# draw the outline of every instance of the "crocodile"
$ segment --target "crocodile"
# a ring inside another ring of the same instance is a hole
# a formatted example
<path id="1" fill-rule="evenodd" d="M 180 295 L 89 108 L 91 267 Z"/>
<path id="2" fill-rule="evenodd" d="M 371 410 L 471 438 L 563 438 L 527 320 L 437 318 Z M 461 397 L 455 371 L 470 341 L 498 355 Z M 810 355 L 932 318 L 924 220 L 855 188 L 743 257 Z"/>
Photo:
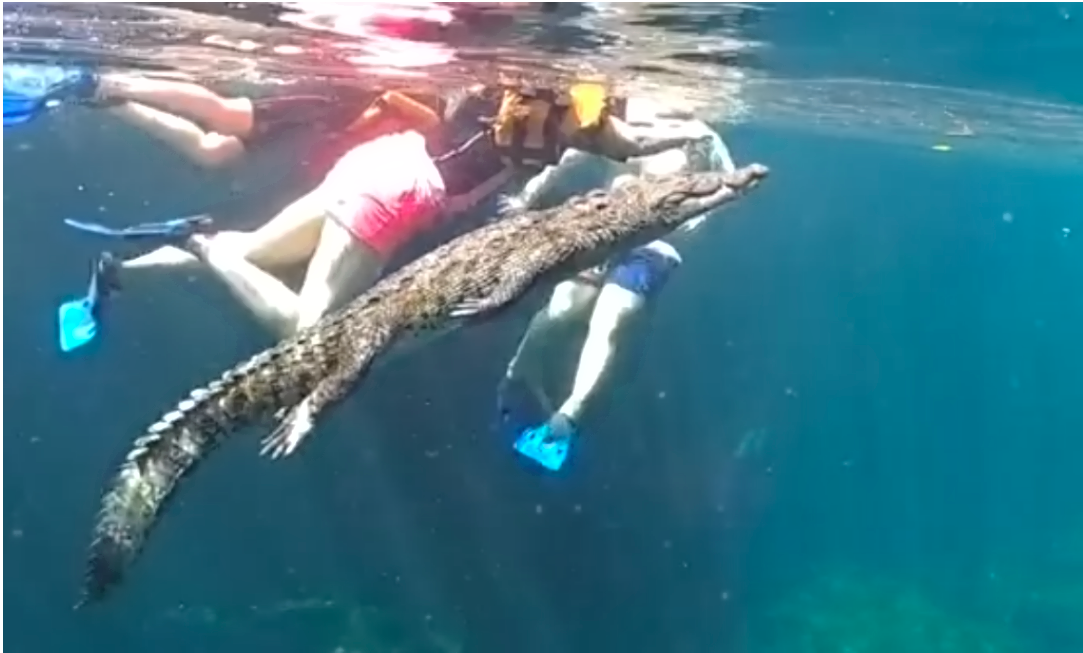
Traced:
<path id="1" fill-rule="evenodd" d="M 280 422 L 264 446 L 294 448 L 320 413 L 343 399 L 362 379 L 374 363 L 410 339 L 494 318 L 530 291 L 546 289 L 580 271 L 598 265 L 615 254 L 660 238 L 685 222 L 740 197 L 768 175 L 767 167 L 754 164 L 731 172 L 700 172 L 635 180 L 615 190 L 592 192 L 550 209 L 524 212 L 459 236 L 384 278 L 341 310 L 225 372 L 220 378 L 196 389 L 137 438 L 104 495 L 96 520 L 78 607 L 98 601 L 122 580 L 180 481 L 229 435 L 248 426 Z"/>

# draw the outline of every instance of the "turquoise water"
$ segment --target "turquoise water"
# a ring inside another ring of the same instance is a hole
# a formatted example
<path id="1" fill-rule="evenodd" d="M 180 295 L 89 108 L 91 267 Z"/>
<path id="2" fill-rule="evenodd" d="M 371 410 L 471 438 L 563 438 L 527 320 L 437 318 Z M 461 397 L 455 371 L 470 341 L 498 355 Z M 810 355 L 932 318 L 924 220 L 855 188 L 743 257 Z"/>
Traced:
<path id="1" fill-rule="evenodd" d="M 222 174 L 194 170 L 151 140 L 85 109 L 65 108 L 5 137 L 5 338 L 9 345 L 5 450 L 6 643 L 15 651 L 513 651 L 984 652 L 1069 653 L 1083 648 L 1083 546 L 1081 342 L 1083 87 L 1075 71 L 1083 53 L 1078 5 L 651 6 L 634 16 L 581 7 L 423 38 L 432 61 L 408 70 L 448 80 L 515 60 L 543 71 L 575 60 L 637 83 L 695 93 L 739 160 L 770 164 L 773 177 L 685 248 L 683 265 L 590 414 L 575 462 L 561 477 L 526 469 L 492 429 L 495 385 L 531 312 L 526 307 L 377 372 L 294 460 L 272 464 L 256 456 L 256 437 L 237 437 L 186 483 L 124 586 L 103 604 L 72 612 L 100 490 L 135 436 L 182 393 L 271 341 L 210 279 L 165 275 L 129 282 L 110 319 L 108 337 L 84 354 L 64 358 L 54 346 L 54 305 L 80 288 L 97 244 L 71 235 L 61 220 L 77 216 L 121 224 L 218 208 L 237 225 L 252 225 L 308 182 L 289 144 Z M 58 50 L 119 65 L 176 67 L 224 84 L 253 85 L 255 75 L 343 74 L 342 60 L 374 68 L 399 42 L 327 19 L 336 3 L 323 3 L 317 18 L 193 15 L 183 8 L 149 18 L 137 7 L 86 9 L 5 4 L 5 56 Z M 231 54 L 199 44 L 207 32 L 307 48 L 330 37 L 351 55 L 331 64 L 278 55 Z M 973 137 L 949 136 L 964 123 Z"/>

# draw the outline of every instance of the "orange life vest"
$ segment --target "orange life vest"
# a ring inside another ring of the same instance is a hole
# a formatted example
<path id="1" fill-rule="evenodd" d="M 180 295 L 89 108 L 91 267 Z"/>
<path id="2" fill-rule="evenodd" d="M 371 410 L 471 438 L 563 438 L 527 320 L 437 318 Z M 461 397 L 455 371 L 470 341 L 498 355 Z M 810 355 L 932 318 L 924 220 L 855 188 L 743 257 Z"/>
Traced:
<path id="1" fill-rule="evenodd" d="M 492 119 L 492 140 L 501 157 L 506 163 L 517 166 L 544 167 L 558 163 L 570 138 L 579 134 L 588 134 L 601 129 L 609 116 L 623 117 L 626 105 L 626 100 L 611 97 L 600 83 L 576 83 L 564 90 L 534 89 L 520 86 L 504 88 L 497 115 Z"/>

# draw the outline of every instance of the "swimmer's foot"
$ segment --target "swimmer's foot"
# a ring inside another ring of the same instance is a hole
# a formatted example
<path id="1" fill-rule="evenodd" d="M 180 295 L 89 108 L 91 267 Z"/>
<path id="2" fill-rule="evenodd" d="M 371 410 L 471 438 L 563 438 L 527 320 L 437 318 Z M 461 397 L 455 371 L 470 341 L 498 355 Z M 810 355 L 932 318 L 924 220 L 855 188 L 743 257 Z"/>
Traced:
<path id="1" fill-rule="evenodd" d="M 111 252 L 103 251 L 96 260 L 94 282 L 100 299 L 107 298 L 121 291 L 120 276 L 121 264 Z"/>
<path id="2" fill-rule="evenodd" d="M 190 254 L 195 256 L 204 263 L 209 263 L 211 259 L 223 260 L 244 259 L 250 247 L 250 234 L 244 232 L 230 231 L 220 231 L 211 234 L 199 233 L 194 234 L 184 241 L 184 247 Z"/>
<path id="3" fill-rule="evenodd" d="M 554 414 L 547 422 L 537 427 L 526 429 L 516 441 L 514 447 L 517 452 L 533 460 L 550 471 L 558 471 L 563 465 L 567 457 L 572 442 L 577 435 L 577 427 L 570 418 L 558 412 Z"/>
<path id="4" fill-rule="evenodd" d="M 84 103 L 93 102 L 98 94 L 100 79 L 94 68 L 84 66 L 75 66 L 68 69 L 63 79 L 44 95 L 48 102 L 70 103 Z"/>
<path id="5" fill-rule="evenodd" d="M 103 78 L 93 68 L 82 68 L 79 72 L 79 78 L 73 92 L 73 99 L 83 106 L 95 108 L 106 108 L 118 106 L 128 102 L 126 98 L 115 95 L 116 91 L 108 80 Z"/>
<path id="6" fill-rule="evenodd" d="M 200 258 L 185 249 L 169 245 L 165 245 L 145 254 L 124 261 L 119 266 L 126 270 L 149 268 L 176 268 L 181 267 L 198 268 L 201 264 Z"/>
<path id="7" fill-rule="evenodd" d="M 100 77 L 94 69 L 87 67 L 81 67 L 74 71 L 70 79 L 71 80 L 66 90 L 67 95 L 74 100 L 86 103 L 94 103 L 98 101 L 100 86 Z"/>
<path id="8" fill-rule="evenodd" d="M 497 391 L 497 416 L 501 435 L 513 440 L 547 414 L 551 412 L 537 394 L 525 380 L 517 377 L 505 376 L 501 381 Z"/>
<path id="9" fill-rule="evenodd" d="M 199 234 L 193 234 L 183 242 L 183 247 L 186 252 L 195 257 L 200 261 L 206 263 L 209 257 L 211 248 L 211 239 L 207 236 Z"/>
<path id="10" fill-rule="evenodd" d="M 126 100 L 109 95 L 102 80 L 95 68 L 87 66 L 79 66 L 72 70 L 63 86 L 50 95 L 61 102 L 75 103 L 94 108 L 103 108 L 123 104 Z"/>

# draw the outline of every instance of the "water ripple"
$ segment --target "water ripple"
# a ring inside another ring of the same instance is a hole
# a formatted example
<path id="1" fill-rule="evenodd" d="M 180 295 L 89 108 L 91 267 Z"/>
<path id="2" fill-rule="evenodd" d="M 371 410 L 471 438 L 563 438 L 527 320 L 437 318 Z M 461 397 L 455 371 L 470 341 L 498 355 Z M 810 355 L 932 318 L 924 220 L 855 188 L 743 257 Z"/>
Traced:
<path id="1" fill-rule="evenodd" d="M 263 3 L 4 3 L 4 49 L 6 57 L 73 60 L 189 76 L 207 83 L 285 83 L 311 77 L 425 79 L 435 87 L 448 88 L 509 75 L 541 83 L 585 75 L 607 77 L 628 94 L 650 94 L 716 121 L 762 121 L 865 138 L 923 143 L 932 139 L 961 138 L 1001 152 L 1057 152 L 1077 162 L 1083 149 L 1083 109 L 978 91 L 875 79 L 783 79 L 763 62 L 786 48 L 786 43 L 767 43 L 752 37 L 779 8 L 737 3 L 559 3 L 550 11 L 414 1 L 387 3 L 317 2 Z"/>

